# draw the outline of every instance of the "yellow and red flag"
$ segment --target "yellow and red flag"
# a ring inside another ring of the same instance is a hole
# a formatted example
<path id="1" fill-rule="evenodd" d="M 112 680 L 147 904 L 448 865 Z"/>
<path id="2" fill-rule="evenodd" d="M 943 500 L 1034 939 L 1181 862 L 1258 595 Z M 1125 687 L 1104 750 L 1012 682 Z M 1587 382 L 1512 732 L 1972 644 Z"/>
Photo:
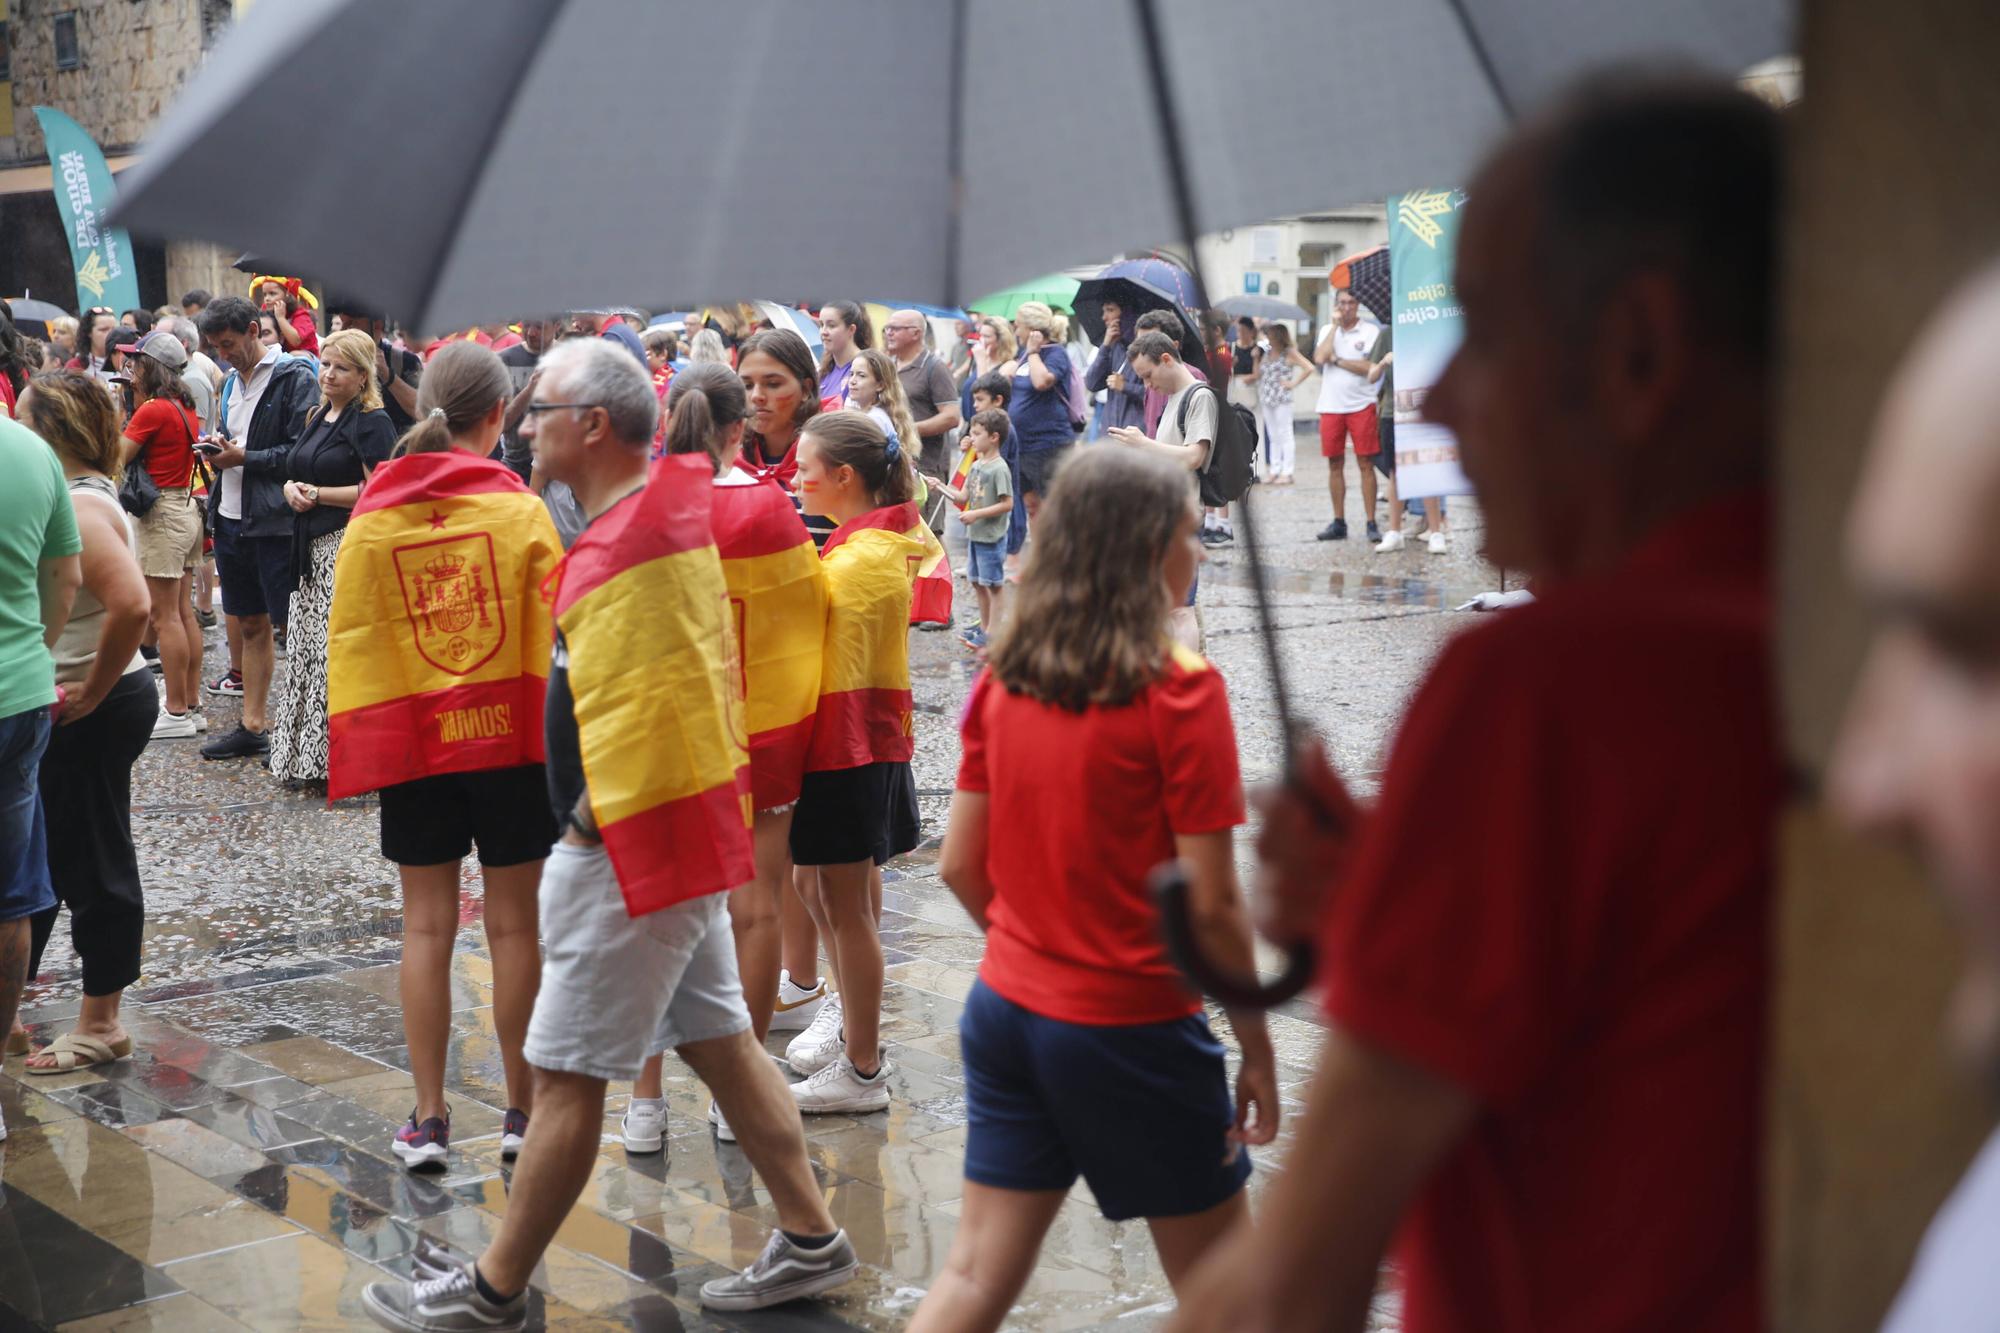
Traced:
<path id="1" fill-rule="evenodd" d="M 925 530 L 912 503 L 872 511 L 841 526 L 828 539 L 821 555 L 828 582 L 829 607 L 819 697 L 807 770 L 835 770 L 882 762 L 907 762 L 913 753 L 912 699 L 908 668 L 908 629 L 913 588 L 931 554 L 912 529 Z"/>
<path id="2" fill-rule="evenodd" d="M 760 811 L 797 801 L 818 700 L 827 606 L 826 578 L 817 549 L 785 490 L 774 481 L 733 469 L 716 478 L 711 525 L 721 558 L 740 655 L 742 689 L 745 697 L 753 806 Z"/>
<path id="3" fill-rule="evenodd" d="M 946 553 L 914 504 L 894 507 L 908 510 L 913 523 L 904 533 L 924 547 L 923 555 L 912 570 L 912 596 L 908 624 L 932 623 L 946 625 L 952 624 L 952 573 Z"/>
<path id="4" fill-rule="evenodd" d="M 574 544 L 557 572 L 553 612 L 567 652 L 569 682 L 592 813 L 613 864 L 629 914 L 635 917 L 746 883 L 752 878 L 750 782 L 741 682 L 722 566 L 711 532 L 712 468 L 706 455 L 670 455 L 657 461 L 642 492 L 597 519 Z"/>
<path id="5" fill-rule="evenodd" d="M 456 450 L 395 458 L 377 468 L 354 508 L 341 543 L 328 631 L 329 801 L 432 775 L 537 763 L 544 759 L 542 713 L 552 639 L 551 620 L 539 588 L 563 554 L 544 504 L 503 464 Z"/>

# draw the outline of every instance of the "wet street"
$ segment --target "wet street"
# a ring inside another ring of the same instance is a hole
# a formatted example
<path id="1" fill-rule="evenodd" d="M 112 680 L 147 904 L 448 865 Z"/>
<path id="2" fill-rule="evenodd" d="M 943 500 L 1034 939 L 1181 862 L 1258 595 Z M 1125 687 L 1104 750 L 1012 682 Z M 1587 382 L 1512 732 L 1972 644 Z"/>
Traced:
<path id="1" fill-rule="evenodd" d="M 448 1173 L 413 1176 L 396 1163 L 389 1141 L 412 1107 L 396 982 L 401 908 L 393 868 L 379 857 L 373 798 L 337 805 L 281 788 L 255 763 L 204 763 L 195 740 L 154 742 L 136 769 L 134 824 L 148 896 L 146 972 L 125 1009 L 137 1053 L 108 1067 L 30 1078 L 13 1056 L 0 1074 L 0 1102 L 10 1134 L 0 1153 L 0 1328 L 265 1330 L 362 1327 L 361 1288 L 386 1274 L 406 1275 L 418 1233 L 476 1252 L 508 1208 L 497 1137 L 504 1100 L 474 870 L 462 901 L 448 1088 L 454 1117 Z M 835 1330 L 901 1328 L 945 1256 L 958 1211 L 964 1115 L 956 1025 L 983 943 L 933 869 L 956 764 L 955 723 L 974 668 L 954 635 L 911 634 L 919 735 L 915 766 L 927 843 L 886 870 L 884 1039 L 895 1098 L 887 1115 L 810 1117 L 806 1133 L 830 1208 L 867 1265 L 858 1281 L 824 1299 L 751 1315 L 709 1316 L 695 1302 L 700 1283 L 756 1257 L 775 1218 L 739 1150 L 712 1137 L 704 1089 L 669 1057 L 670 1142 L 664 1155 L 628 1158 L 615 1133 L 627 1089 L 613 1085 L 598 1170 L 533 1281 L 542 1320 L 566 1328 Z M 1474 621 L 1449 609 L 1500 581 L 1476 559 L 1477 510 L 1453 503 L 1453 552 L 1375 555 L 1363 541 L 1315 542 L 1330 511 L 1314 438 L 1301 432 L 1299 485 L 1257 492 L 1292 697 L 1359 790 L 1372 791 L 1395 718 L 1443 638 Z M 1082 1185 L 1063 1210 L 1009 1328 L 1154 1328 L 1171 1300 L 1143 1224 L 1103 1222 Z M 1225 547 L 1202 568 L 1200 597 L 1208 652 L 1229 679 L 1246 780 L 1274 775 L 1278 733 L 1244 557 Z M 1321 1028 L 1304 1002 L 1271 1017 L 1289 1115 L 1278 1144 L 1258 1155 L 1253 1197 L 1281 1167 Z M 24 1012 L 38 1042 L 60 1035 L 76 1008 L 79 974 L 61 925 Z M 209 700 L 215 730 L 234 724 L 233 701 Z M 212 634 L 209 677 L 223 659 Z M 960 581 L 961 618 L 973 600 Z"/>

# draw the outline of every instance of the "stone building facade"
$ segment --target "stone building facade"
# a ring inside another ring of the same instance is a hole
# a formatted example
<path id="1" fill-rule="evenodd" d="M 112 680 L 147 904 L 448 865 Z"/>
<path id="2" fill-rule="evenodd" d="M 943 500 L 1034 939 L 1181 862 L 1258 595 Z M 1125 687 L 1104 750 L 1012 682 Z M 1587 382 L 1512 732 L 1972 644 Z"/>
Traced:
<path id="1" fill-rule="evenodd" d="M 5 22 L 4 68 L 0 68 L 0 295 L 28 291 L 69 308 L 76 299 L 71 259 L 54 199 L 41 132 L 32 107 L 52 106 L 71 116 L 97 139 L 115 173 L 135 160 L 138 148 L 236 14 L 242 0 L 0 0 L 0 19 Z M 168 304 L 190 288 L 232 289 L 231 254 L 206 244 L 155 241 L 134 237 L 134 257 L 142 302 L 149 306 Z"/>

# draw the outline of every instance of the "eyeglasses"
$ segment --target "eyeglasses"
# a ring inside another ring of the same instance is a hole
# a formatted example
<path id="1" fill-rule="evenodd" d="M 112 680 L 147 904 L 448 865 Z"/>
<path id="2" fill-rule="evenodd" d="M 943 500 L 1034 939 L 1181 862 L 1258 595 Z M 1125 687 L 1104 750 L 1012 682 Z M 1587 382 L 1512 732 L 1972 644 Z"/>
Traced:
<path id="1" fill-rule="evenodd" d="M 556 403 L 540 401 L 531 401 L 525 410 L 529 414 L 534 415 L 557 410 L 589 410 L 602 407 L 602 404 L 582 403 Z"/>

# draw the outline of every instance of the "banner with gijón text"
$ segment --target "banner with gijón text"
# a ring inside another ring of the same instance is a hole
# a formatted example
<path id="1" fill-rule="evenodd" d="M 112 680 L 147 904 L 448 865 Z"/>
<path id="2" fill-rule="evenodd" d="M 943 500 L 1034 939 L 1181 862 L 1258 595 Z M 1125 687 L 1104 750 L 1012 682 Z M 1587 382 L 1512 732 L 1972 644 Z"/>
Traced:
<path id="1" fill-rule="evenodd" d="M 1460 209 L 1467 198 L 1461 190 L 1423 190 L 1388 198 L 1393 327 L 1396 482 L 1402 500 L 1472 493 L 1461 467 L 1457 439 L 1446 427 L 1423 420 L 1423 402 L 1456 351 L 1462 336 L 1462 311 L 1455 288 L 1454 266 Z"/>
<path id="2" fill-rule="evenodd" d="M 116 190 L 102 151 L 88 133 L 65 113 L 38 105 L 33 110 L 41 126 L 51 166 L 55 198 L 68 235 L 75 270 L 79 311 L 101 305 L 119 312 L 139 306 L 139 295 L 129 235 L 123 228 L 108 227 L 103 222 Z"/>

